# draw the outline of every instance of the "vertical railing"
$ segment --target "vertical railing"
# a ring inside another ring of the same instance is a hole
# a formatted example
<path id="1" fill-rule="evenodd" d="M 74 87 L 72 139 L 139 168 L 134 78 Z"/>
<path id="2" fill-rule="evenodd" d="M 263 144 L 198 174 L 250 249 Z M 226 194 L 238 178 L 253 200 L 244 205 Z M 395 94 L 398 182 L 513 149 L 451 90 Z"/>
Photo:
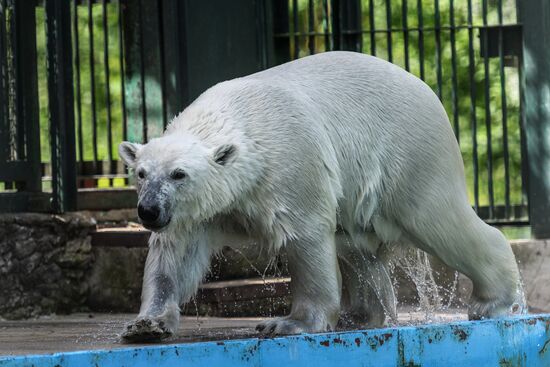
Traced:
<path id="1" fill-rule="evenodd" d="M 550 7 L 547 0 L 522 0 L 517 2 L 519 7 L 519 19 L 523 26 L 523 59 L 521 72 L 522 78 L 523 106 L 522 110 L 526 136 L 526 148 L 528 156 L 528 177 L 529 207 L 530 221 L 533 235 L 538 238 L 550 238 L 550 101 L 550 43 Z"/>
<path id="2" fill-rule="evenodd" d="M 10 159 L 9 139 L 10 135 L 8 103 L 8 97 L 9 95 L 8 86 L 7 48 L 7 34 L 6 19 L 7 7 L 6 0 L 2 0 L 0 4 L 0 99 L 1 103 L 0 110 L 0 162 L 8 162 Z"/>
<path id="3" fill-rule="evenodd" d="M 476 106 L 477 92 L 475 77 L 474 33 L 473 22 L 473 17 L 472 0 L 467 0 L 467 16 L 468 38 L 468 73 L 470 89 L 470 113 L 472 144 L 472 160 L 473 182 L 473 198 L 474 196 L 473 206 L 476 212 L 478 212 L 480 207 L 479 200 L 479 172 L 478 153 L 477 130 L 477 110 Z"/>
<path id="4" fill-rule="evenodd" d="M 70 3 L 64 0 L 46 0 L 47 63 L 49 108 L 49 124 L 50 130 L 52 173 L 52 209 L 57 212 L 76 210 L 77 204 L 75 132 L 73 103 L 73 83 L 71 33 Z"/>
<path id="5" fill-rule="evenodd" d="M 13 50 L 16 82 L 15 88 L 16 106 L 17 145 L 17 160 L 26 161 L 28 165 L 27 178 L 24 183 L 16 188 L 29 192 L 41 192 L 40 169 L 40 142 L 39 137 L 37 80 L 36 57 L 36 40 L 33 32 L 27 32 L 28 28 L 34 29 L 35 23 L 34 7 L 32 2 L 13 1 L 15 24 L 15 30 L 12 34 L 13 38 Z"/>
<path id="6" fill-rule="evenodd" d="M 301 56 L 329 50 L 353 50 L 381 56 L 401 65 L 428 82 L 441 97 L 464 153 L 473 208 L 491 223 L 526 224 L 526 194 L 529 190 L 530 217 L 536 216 L 534 230 L 538 236 L 545 235 L 546 179 L 544 164 L 550 148 L 543 128 L 547 120 L 544 88 L 547 57 L 538 45 L 547 42 L 545 33 L 532 27 L 531 19 L 543 29 L 547 26 L 547 3 L 542 0 L 519 1 L 524 28 L 530 23 L 525 37 L 523 61 L 513 62 L 518 55 L 510 52 L 511 29 L 506 28 L 510 20 L 502 6 L 511 0 L 448 1 L 434 0 L 286 0 L 266 2 L 245 16 L 242 9 L 251 9 L 259 2 L 251 0 L 235 0 L 232 6 L 225 2 L 196 2 L 188 0 L 108 0 L 32 1 L 0 0 L 0 100 L 4 100 L 0 114 L 0 190 L 24 193 L 41 191 L 37 90 L 46 84 L 36 74 L 36 35 L 29 29 L 44 33 L 44 24 L 34 22 L 35 7 L 47 6 L 48 69 L 49 131 L 53 147 L 51 164 L 43 153 L 44 168 L 53 175 L 53 202 L 57 211 L 74 207 L 75 189 L 70 178 L 76 156 L 79 187 L 98 187 L 100 180 L 109 187 L 115 186 L 115 178 L 127 178 L 117 158 L 116 145 L 121 138 L 141 141 L 159 134 L 170 119 L 203 90 L 217 81 L 248 73 Z M 197 14 L 213 14 L 209 20 L 221 26 L 227 14 L 234 14 L 238 4 L 247 21 L 229 27 L 216 37 L 207 38 L 212 27 L 197 20 Z M 520 65 L 522 84 L 522 125 L 518 127 L 517 94 L 513 88 L 517 72 L 513 65 Z M 268 7 L 270 30 L 258 26 L 264 21 L 258 9 Z M 232 57 L 222 68 L 208 53 L 214 49 L 221 59 Z M 233 49 L 225 49 L 224 37 L 231 32 Z M 264 35 L 256 36 L 258 30 L 274 36 L 265 43 Z M 75 103 L 71 117 L 73 84 Z M 521 167 L 528 152 L 531 159 Z M 70 151 L 76 146 L 77 156 Z M 261 48 L 269 42 L 269 50 Z M 42 144 L 50 144 L 43 136 Z M 0 198 L 0 206 L 8 196 Z"/>
<path id="7" fill-rule="evenodd" d="M 0 208 L 12 211 L 20 211 L 25 209 L 30 201 L 35 199 L 41 192 L 40 152 L 37 78 L 36 41 L 34 32 L 27 32 L 35 28 L 36 22 L 33 2 L 25 2 L 9 0 L 1 0 L 0 5 L 0 164 L 0 189 L 7 193 L 0 198 Z M 41 205 L 37 205 L 38 210 L 44 210 L 46 205 L 41 201 Z"/>
<path id="8" fill-rule="evenodd" d="M 274 52 L 278 63 L 314 53 L 323 45 L 311 46 L 313 36 L 321 35 L 317 18 L 321 16 L 324 22 L 331 25 L 331 31 L 324 31 L 325 50 L 347 50 L 369 53 L 397 64 L 418 76 L 431 86 L 446 108 L 457 140 L 463 152 L 471 202 L 477 213 L 490 223 L 525 225 L 528 221 L 526 203 L 522 196 L 526 186 L 525 180 L 517 180 L 524 170 L 522 129 L 520 122 L 518 88 L 513 79 L 518 78 L 517 66 L 520 54 L 514 40 L 521 33 L 521 27 L 507 23 L 513 18 L 504 14 L 504 2 L 511 9 L 511 0 L 448 1 L 434 0 L 331 0 L 326 11 L 324 1 L 284 0 L 272 2 L 281 18 L 274 18 L 274 40 L 287 54 Z"/>

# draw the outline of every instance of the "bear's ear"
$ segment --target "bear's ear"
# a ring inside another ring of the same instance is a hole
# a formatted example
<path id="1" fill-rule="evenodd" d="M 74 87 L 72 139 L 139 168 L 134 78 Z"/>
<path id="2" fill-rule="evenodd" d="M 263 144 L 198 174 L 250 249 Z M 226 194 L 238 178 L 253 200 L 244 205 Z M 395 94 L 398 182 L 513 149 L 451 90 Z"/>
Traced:
<path id="1" fill-rule="evenodd" d="M 213 150 L 212 156 L 212 160 L 216 163 L 223 166 L 232 161 L 236 157 L 237 149 L 236 145 L 230 144 L 224 144 L 219 146 Z"/>
<path id="2" fill-rule="evenodd" d="M 137 152 L 142 148 L 142 145 L 125 141 L 119 144 L 119 156 L 128 167 L 133 168 L 135 164 L 136 156 Z"/>

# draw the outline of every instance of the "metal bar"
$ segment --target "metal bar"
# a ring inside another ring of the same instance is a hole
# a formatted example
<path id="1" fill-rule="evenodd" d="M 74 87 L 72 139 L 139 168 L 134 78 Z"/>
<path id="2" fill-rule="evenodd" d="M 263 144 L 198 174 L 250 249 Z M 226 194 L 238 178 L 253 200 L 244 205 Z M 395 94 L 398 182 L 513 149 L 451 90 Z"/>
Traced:
<path id="1" fill-rule="evenodd" d="M 147 111 L 145 85 L 145 73 L 144 38 L 144 34 L 143 27 L 144 29 L 143 4 L 143 0 L 139 0 L 139 24 L 140 22 L 139 30 L 140 34 L 139 41 L 140 69 L 140 90 L 141 88 L 142 116 L 143 140 L 144 143 L 148 141 L 147 115 Z"/>
<path id="2" fill-rule="evenodd" d="M 521 56 L 523 39 L 522 34 L 522 24 L 509 24 L 503 25 L 490 25 L 479 27 L 481 44 L 481 56 L 485 56 L 486 48 L 489 58 L 499 58 L 499 41 L 500 33 L 502 33 L 504 41 L 503 40 L 502 52 L 503 56 Z M 488 41 L 488 45 L 485 47 L 484 42 L 487 37 Z"/>
<path id="3" fill-rule="evenodd" d="M 164 130 L 163 104 L 167 103 L 163 95 L 162 87 L 163 81 L 161 51 L 159 35 L 161 17 L 158 5 L 161 1 L 141 1 L 139 10 L 141 18 L 141 28 L 140 32 L 142 36 L 140 43 L 140 53 L 141 63 L 140 74 L 143 70 L 143 90 L 142 99 L 144 103 L 144 128 L 146 128 L 146 138 L 149 139 L 160 136 Z M 258 62 L 260 59 L 257 47 L 257 42 L 251 48 L 254 47 L 256 59 Z M 203 76 L 202 79 L 207 79 L 212 77 L 214 70 L 207 76 Z M 254 27 L 257 23 L 257 12 L 254 12 Z M 253 34 L 258 35 L 260 34 L 255 27 Z M 198 46 L 193 48 L 198 52 Z M 236 52 L 236 48 L 230 48 Z M 221 14 L 225 10 L 220 10 Z M 244 60 L 239 60 L 239 62 L 244 62 Z M 206 65 L 203 61 L 201 65 Z M 197 33 L 201 32 L 197 29 Z M 187 25 L 192 28 L 190 24 Z"/>
<path id="4" fill-rule="evenodd" d="M 408 5 L 407 0 L 402 0 L 402 23 L 403 27 L 404 47 L 404 48 L 405 69 L 410 72 L 410 65 L 409 44 L 409 40 L 408 17 Z"/>
<path id="5" fill-rule="evenodd" d="M 489 206 L 480 206 L 477 213 L 480 218 L 488 222 L 509 222 L 513 221 L 528 222 L 528 209 L 527 205 L 513 205 L 507 208 L 505 205 L 495 205 L 493 211 L 492 218 L 489 217 Z"/>
<path id="6" fill-rule="evenodd" d="M 6 162 L 10 159 L 9 144 L 10 130 L 9 126 L 8 97 L 9 95 L 7 90 L 8 86 L 7 53 L 6 24 L 6 1 L 3 0 L 0 8 L 0 162 Z"/>
<path id="7" fill-rule="evenodd" d="M 266 7 L 266 2 L 258 2 L 254 4 L 257 20 L 256 25 L 257 35 L 256 40 L 259 65 L 262 70 L 271 67 L 269 60 L 272 58 L 273 42 L 273 21 L 270 7 Z M 159 6 L 159 11 L 162 11 L 162 6 Z M 161 55 L 161 59 L 163 59 L 164 55 Z"/>
<path id="8" fill-rule="evenodd" d="M 25 159 L 28 164 L 28 169 L 31 173 L 23 185 L 18 185 L 18 189 L 23 189 L 27 191 L 41 191 L 40 151 L 40 128 L 38 99 L 36 33 L 35 7 L 32 2 L 14 2 L 15 34 L 16 41 L 15 45 L 17 90 L 16 89 L 17 115 L 17 125 L 23 127 L 17 130 L 23 134 L 18 137 L 18 151 L 19 159 Z"/>
<path id="9" fill-rule="evenodd" d="M 387 40 L 387 50 L 388 60 L 389 62 L 393 62 L 392 38 L 392 30 L 391 32 L 392 24 L 392 17 L 391 4 L 391 0 L 386 0 L 386 18 L 387 28 L 388 30 L 386 34 Z"/>
<path id="10" fill-rule="evenodd" d="M 338 21 L 334 28 L 339 28 L 338 37 L 340 41 L 339 48 L 340 50 L 362 52 L 362 39 L 361 10 L 361 2 L 358 0 L 347 0 L 345 1 L 334 1 L 333 3 L 338 5 L 337 17 Z"/>
<path id="11" fill-rule="evenodd" d="M 31 207 L 33 212 L 41 212 L 46 213 L 51 211 L 50 204 L 52 198 L 51 194 L 36 192 L 15 192 L 5 193 L 6 192 L 0 193 L 0 212 L 9 213 L 19 213 L 28 211 Z"/>
<path id="12" fill-rule="evenodd" d="M 503 53 L 504 49 L 504 41 L 502 29 L 499 29 L 499 64 L 500 78 L 501 94 L 502 116 L 503 151 L 505 183 L 505 201 L 506 215 L 508 215 L 510 206 L 510 183 L 509 160 L 508 133 L 507 122 L 507 109 L 506 86 L 505 88 L 506 78 L 504 64 L 504 57 Z M 503 23 L 502 0 L 498 0 L 497 9 L 498 21 L 501 26 Z"/>
<path id="13" fill-rule="evenodd" d="M 333 50 L 333 45 L 332 45 L 328 26 L 329 28 L 330 18 L 328 4 L 328 0 L 323 0 L 323 10 L 324 22 L 323 26 L 325 41 L 325 51 L 329 51 Z"/>
<path id="14" fill-rule="evenodd" d="M 468 30 L 469 69 L 468 67 L 469 74 L 470 94 L 470 116 L 471 122 L 472 146 L 474 190 L 474 208 L 477 213 L 479 206 L 479 175 L 478 160 L 477 137 L 476 95 L 475 66 L 474 46 L 473 43 L 474 41 L 473 28 L 471 27 Z M 467 4 L 468 12 L 468 24 L 471 26 L 473 21 L 472 10 L 472 0 L 468 0 Z"/>
<path id="15" fill-rule="evenodd" d="M 166 87 L 165 52 L 164 26 L 163 13 L 163 0 L 157 0 L 158 14 L 158 29 L 159 45 L 160 73 L 161 89 L 162 111 L 163 128 L 165 129 L 168 123 L 167 108 Z"/>
<path id="16" fill-rule="evenodd" d="M 124 82 L 125 86 L 124 91 L 125 95 L 127 140 L 134 142 L 141 142 L 145 141 L 143 135 L 143 109 L 145 108 L 143 100 L 141 83 L 142 83 L 141 73 L 142 51 L 140 38 L 142 31 L 140 30 L 141 24 L 141 4 L 140 0 L 124 0 L 121 10 L 122 16 L 120 17 L 123 29 L 122 34 L 124 57 Z M 181 63 L 185 67 L 183 60 Z"/>
<path id="17" fill-rule="evenodd" d="M 376 28 L 375 23 L 374 4 L 374 0 L 369 0 L 369 19 L 370 47 L 370 51 L 371 55 L 376 56 L 376 45 L 375 30 Z"/>
<path id="18" fill-rule="evenodd" d="M 93 159 L 95 163 L 97 169 L 99 168 L 98 159 L 97 132 L 96 100 L 95 95 L 95 76 L 94 53 L 93 20 L 93 15 L 92 8 L 93 0 L 88 0 L 88 22 L 89 44 L 89 56 L 90 78 L 91 109 L 92 117 L 92 141 Z M 95 173 L 99 173 L 98 169 Z"/>
<path id="19" fill-rule="evenodd" d="M 314 30 L 314 9 L 313 0 L 308 0 L 308 26 L 309 32 L 313 32 Z M 315 36 L 310 35 L 308 41 L 309 50 L 310 54 L 315 54 Z"/>
<path id="20" fill-rule="evenodd" d="M 22 99 L 23 97 L 22 88 L 23 90 L 22 83 L 20 65 L 20 60 L 22 56 L 21 46 L 18 42 L 19 32 L 17 21 L 18 15 L 18 8 L 19 2 L 14 2 L 12 9 L 12 27 L 10 28 L 12 40 L 13 63 L 12 65 L 14 70 L 15 82 L 14 98 L 15 114 L 15 155 L 18 160 L 25 160 L 25 124 Z"/>
<path id="21" fill-rule="evenodd" d="M 524 82 L 523 69 L 523 57 L 520 55 L 518 59 L 519 68 L 518 73 L 518 78 L 520 82 L 519 119 L 518 128 L 519 126 L 520 140 L 521 184 L 521 189 L 522 193 L 521 198 L 521 203 L 524 204 L 528 203 L 529 193 L 529 162 L 527 151 L 526 130 L 525 132 L 526 125 L 525 120 L 526 116 L 525 111 L 525 94 L 523 80 Z"/>
<path id="22" fill-rule="evenodd" d="M 289 29 L 290 25 L 289 8 L 289 1 L 272 1 L 273 34 L 274 34 L 273 46 L 274 60 L 273 64 L 278 65 L 288 61 L 291 59 L 290 52 L 290 40 Z M 287 34 L 281 37 L 276 37 L 275 34 Z"/>
<path id="23" fill-rule="evenodd" d="M 122 24 L 122 17 L 121 2 L 122 0 L 118 0 L 117 10 L 118 14 L 118 31 L 119 53 L 120 84 L 121 86 L 121 104 L 122 126 L 122 140 L 125 141 L 128 139 L 127 124 L 126 103 L 125 82 L 124 61 L 124 49 L 123 45 Z M 124 178 L 124 185 L 128 185 L 129 181 L 127 178 Z"/>
<path id="24" fill-rule="evenodd" d="M 109 49 L 108 22 L 107 24 L 107 0 L 102 0 L 102 17 L 104 49 L 104 60 L 105 82 L 106 84 L 105 89 L 107 120 L 107 149 L 109 165 L 109 172 L 114 173 L 113 145 L 112 126 L 110 84 Z"/>
<path id="25" fill-rule="evenodd" d="M 294 50 L 293 59 L 295 59 L 299 58 L 299 49 L 300 51 L 299 42 L 299 33 L 298 29 L 299 25 L 298 14 L 298 1 L 296 0 L 292 0 L 293 18 L 294 40 Z"/>
<path id="26" fill-rule="evenodd" d="M 164 97 L 167 117 L 172 117 L 177 115 L 184 107 L 188 100 L 185 86 L 186 84 L 184 75 L 187 75 L 187 67 L 185 53 L 186 35 L 185 28 L 187 25 L 180 21 L 184 16 L 182 9 L 185 3 L 178 0 L 161 0 L 162 6 L 159 10 L 162 14 L 162 22 L 158 25 L 162 28 L 162 52 L 161 59 L 163 62 Z M 271 37 L 272 46 L 267 46 L 268 50 L 267 61 L 270 66 L 275 64 L 278 50 L 275 49 L 275 44 L 286 42 L 280 39 L 276 40 Z M 276 26 L 275 20 L 270 13 L 269 21 L 273 21 L 272 28 Z M 267 6 L 266 12 L 274 11 L 271 6 Z M 284 51 L 288 54 L 289 50 L 288 45 Z M 275 30 L 266 27 L 270 33 Z M 288 10 L 285 16 L 288 20 Z"/>
<path id="27" fill-rule="evenodd" d="M 529 216 L 533 237 L 538 238 L 550 238 L 550 217 L 547 212 L 550 205 L 550 177 L 547 172 L 550 165 L 550 106 L 548 102 L 548 85 L 550 85 L 550 48 L 545 46 L 550 44 L 550 9 L 547 0 L 523 0 L 518 3 L 518 17 L 523 26 L 523 54 L 527 56 L 521 59 L 521 86 L 523 113 L 522 120 L 525 127 L 525 135 L 528 170 Z"/>
<path id="28" fill-rule="evenodd" d="M 436 64 L 437 86 L 437 94 L 440 100 L 442 100 L 442 75 L 441 52 L 441 28 L 440 11 L 439 0 L 435 0 L 435 8 L 434 12 L 435 20 L 435 50 Z"/>
<path id="29" fill-rule="evenodd" d="M 76 96 L 77 102 L 76 104 L 77 110 L 76 109 L 77 114 L 77 130 L 78 152 L 78 157 L 80 161 L 84 160 L 83 138 L 82 117 L 81 85 L 80 62 L 79 36 L 78 25 L 78 0 L 73 0 L 73 9 L 74 17 L 73 21 L 74 53 L 74 60 L 76 79 Z"/>
<path id="30" fill-rule="evenodd" d="M 15 160 L 19 159 L 17 153 L 16 141 L 17 136 L 16 121 L 16 111 L 17 99 L 16 92 L 17 88 L 15 84 L 17 79 L 15 70 L 16 56 L 16 52 L 14 52 L 16 42 L 15 33 L 15 18 L 13 15 L 13 2 L 9 2 L 9 7 L 5 7 L 8 11 L 6 19 L 7 37 L 7 60 L 6 95 L 8 98 L 8 128 L 10 132 L 9 137 L 9 153 L 10 159 Z M 14 188 L 12 183 L 8 183 L 6 184 L 10 189 Z"/>
<path id="31" fill-rule="evenodd" d="M 342 31 L 340 23 L 340 0 L 331 0 L 331 17 L 330 19 L 332 31 L 331 37 L 332 41 L 332 50 L 341 50 L 341 39 L 340 34 L 341 36 Z"/>
<path id="32" fill-rule="evenodd" d="M 425 79 L 424 56 L 424 38 L 423 21 L 422 0 L 417 0 L 417 6 L 418 28 L 418 43 L 419 61 L 420 77 L 423 81 Z"/>
<path id="33" fill-rule="evenodd" d="M 493 163 L 492 150 L 492 136 L 490 102 L 490 75 L 488 54 L 487 49 L 488 45 L 487 38 L 487 32 L 484 35 L 485 38 L 484 43 L 485 50 L 483 59 L 484 63 L 484 93 L 485 115 L 485 119 L 487 150 L 487 162 L 488 184 L 489 213 L 489 217 L 492 218 L 494 205 Z M 482 13 L 483 25 L 486 26 L 487 24 L 488 9 L 487 0 L 482 0 Z"/>
<path id="34" fill-rule="evenodd" d="M 24 182 L 30 179 L 34 173 L 29 168 L 29 164 L 25 161 L 19 160 L 17 161 L 0 162 L 0 181 Z M 26 210 L 32 209 L 31 207 Z"/>
<path id="35" fill-rule="evenodd" d="M 373 30 L 374 33 L 387 33 L 388 31 L 395 32 L 403 32 L 407 30 L 410 32 L 414 31 L 419 32 L 419 31 L 428 32 L 435 32 L 436 27 L 409 27 L 406 29 L 402 27 L 391 27 L 391 29 L 382 28 Z M 454 29 L 457 31 L 460 30 L 467 30 L 471 28 L 475 30 L 480 29 L 484 29 L 499 28 L 499 26 L 490 26 L 485 27 L 483 26 L 455 25 Z M 364 34 L 371 33 L 371 30 L 341 30 L 344 35 Z M 325 32 L 312 32 L 304 31 L 302 32 L 297 32 L 297 35 L 302 36 L 326 36 Z M 293 32 L 286 32 L 278 33 L 273 34 L 275 38 L 294 36 L 296 34 Z M 440 25 L 439 30 L 442 31 L 450 31 L 452 27 L 444 25 Z M 505 25 L 502 27 L 513 27 L 513 25 Z"/>
<path id="36" fill-rule="evenodd" d="M 121 89 L 122 126 L 122 134 L 123 140 L 127 140 L 127 119 L 126 112 L 125 89 L 125 84 L 124 61 L 124 52 L 122 30 L 122 17 L 121 2 L 122 0 L 118 0 L 118 30 L 119 52 L 119 61 Z"/>
<path id="37" fill-rule="evenodd" d="M 452 110 L 454 129 L 456 138 L 458 143 L 460 144 L 460 132 L 459 119 L 458 96 L 458 87 L 457 66 L 456 43 L 455 17 L 454 8 L 454 0 L 450 0 L 449 7 L 450 5 L 449 14 L 451 30 L 450 32 L 451 52 L 451 74 L 452 102 Z"/>
<path id="38" fill-rule="evenodd" d="M 74 112 L 73 79 L 72 64 L 70 2 L 63 0 L 46 0 L 46 14 L 48 74 L 50 139 L 52 148 L 52 158 L 51 156 L 53 178 L 52 183 L 52 207 L 54 211 L 59 212 L 76 210 L 76 168 Z"/>
<path id="39" fill-rule="evenodd" d="M 336 17 L 334 17 L 337 21 L 337 23 L 335 23 L 334 29 L 338 31 L 334 34 L 337 36 L 338 41 L 338 45 L 337 49 L 339 50 L 343 50 L 344 48 L 344 38 L 343 33 L 344 29 L 343 24 L 343 6 L 342 4 L 347 0 L 333 0 L 333 4 L 336 4 L 333 8 L 334 12 L 335 10 Z"/>

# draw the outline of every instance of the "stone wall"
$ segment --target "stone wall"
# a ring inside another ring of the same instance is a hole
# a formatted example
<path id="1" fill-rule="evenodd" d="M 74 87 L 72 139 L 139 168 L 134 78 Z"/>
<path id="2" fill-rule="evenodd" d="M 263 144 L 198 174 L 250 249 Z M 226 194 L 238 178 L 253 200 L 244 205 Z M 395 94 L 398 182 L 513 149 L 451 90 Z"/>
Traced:
<path id="1" fill-rule="evenodd" d="M 91 217 L 78 214 L 57 215 L 35 214 L 2 214 L 0 218 L 0 316 L 11 319 L 15 319 L 53 313 L 66 313 L 85 309 L 88 292 L 86 279 L 92 266 L 93 259 L 90 234 L 96 227 L 96 223 Z"/>
<path id="2" fill-rule="evenodd" d="M 99 312 L 132 312 L 134 313 L 139 312 L 144 263 L 147 255 L 147 248 L 107 247 L 96 247 L 93 249 L 94 259 L 94 265 L 87 280 L 88 295 L 87 304 L 92 311 Z"/>

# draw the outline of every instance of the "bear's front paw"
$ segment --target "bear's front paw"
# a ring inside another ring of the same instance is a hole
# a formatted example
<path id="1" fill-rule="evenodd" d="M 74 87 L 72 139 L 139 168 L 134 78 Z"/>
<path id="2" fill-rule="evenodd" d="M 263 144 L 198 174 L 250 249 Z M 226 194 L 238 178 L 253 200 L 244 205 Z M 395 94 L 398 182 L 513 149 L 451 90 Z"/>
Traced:
<path id="1" fill-rule="evenodd" d="M 168 328 L 163 320 L 152 318 L 138 318 L 129 324 L 128 324 L 121 336 L 122 341 L 126 343 L 147 342 L 158 342 L 173 335 L 173 331 Z"/>

